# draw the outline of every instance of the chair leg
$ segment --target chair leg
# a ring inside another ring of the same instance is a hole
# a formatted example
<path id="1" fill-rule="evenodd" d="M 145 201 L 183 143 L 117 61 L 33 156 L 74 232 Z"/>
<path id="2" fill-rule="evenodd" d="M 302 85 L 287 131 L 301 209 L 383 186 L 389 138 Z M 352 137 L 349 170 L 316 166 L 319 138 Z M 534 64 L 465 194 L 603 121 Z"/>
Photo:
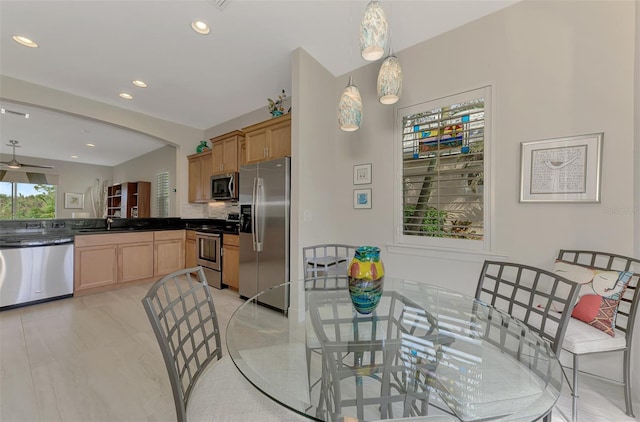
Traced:
<path id="1" fill-rule="evenodd" d="M 577 422 L 577 415 L 578 409 L 577 410 L 578 389 L 578 354 L 573 354 L 573 380 L 572 403 L 572 422 Z"/>
<path id="2" fill-rule="evenodd" d="M 628 347 L 624 352 L 623 365 L 623 375 L 625 392 L 625 396 L 626 414 L 631 417 L 635 417 L 632 406 L 630 378 L 630 351 Z"/>

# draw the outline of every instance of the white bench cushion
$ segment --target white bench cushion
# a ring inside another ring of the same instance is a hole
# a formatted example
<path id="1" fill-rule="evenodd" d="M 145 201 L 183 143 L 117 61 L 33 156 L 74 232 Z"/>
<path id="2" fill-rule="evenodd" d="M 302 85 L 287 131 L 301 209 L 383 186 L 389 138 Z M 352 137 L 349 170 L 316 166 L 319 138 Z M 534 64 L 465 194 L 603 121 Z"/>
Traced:
<path id="1" fill-rule="evenodd" d="M 569 321 L 562 346 L 563 349 L 574 354 L 582 354 L 618 350 L 624 348 L 626 345 L 625 333 L 615 328 L 613 337 L 606 333 L 588 324 L 574 318 L 569 318 Z"/>

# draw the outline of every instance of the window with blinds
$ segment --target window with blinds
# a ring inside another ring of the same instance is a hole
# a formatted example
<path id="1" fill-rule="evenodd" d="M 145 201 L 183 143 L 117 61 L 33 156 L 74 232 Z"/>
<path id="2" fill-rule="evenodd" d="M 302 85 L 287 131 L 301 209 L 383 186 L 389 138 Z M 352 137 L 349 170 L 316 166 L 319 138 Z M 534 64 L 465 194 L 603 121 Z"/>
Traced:
<path id="1" fill-rule="evenodd" d="M 488 89 L 481 89 L 400 110 L 399 121 L 401 126 L 402 164 L 402 237 L 445 239 L 451 245 L 451 240 L 464 240 L 481 244 L 485 237 L 485 153 Z"/>
<path id="2" fill-rule="evenodd" d="M 157 173 L 156 180 L 156 202 L 158 217 L 169 217 L 169 173 L 167 172 Z"/>

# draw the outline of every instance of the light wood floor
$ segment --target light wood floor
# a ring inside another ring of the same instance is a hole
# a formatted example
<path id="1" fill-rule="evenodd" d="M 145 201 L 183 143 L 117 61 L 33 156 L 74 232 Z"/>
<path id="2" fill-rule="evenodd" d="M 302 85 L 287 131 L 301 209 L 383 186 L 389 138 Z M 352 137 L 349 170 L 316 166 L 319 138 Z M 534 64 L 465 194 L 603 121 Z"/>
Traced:
<path id="1" fill-rule="evenodd" d="M 8 311 L 0 312 L 0 421 L 174 421 L 175 415 L 171 391 L 161 354 L 140 301 L 152 283 L 150 283 L 108 292 L 51 302 Z M 581 376 L 581 400 L 579 421 L 584 422 L 603 422 L 636 421 L 624 414 L 623 390 L 620 386 L 587 376 Z M 234 311 L 242 302 L 234 291 L 212 289 L 223 335 L 228 321 Z M 562 396 L 553 413 L 553 421 L 570 421 L 570 398 L 565 384 Z M 640 413 L 640 404 L 634 403 L 636 413 Z"/>

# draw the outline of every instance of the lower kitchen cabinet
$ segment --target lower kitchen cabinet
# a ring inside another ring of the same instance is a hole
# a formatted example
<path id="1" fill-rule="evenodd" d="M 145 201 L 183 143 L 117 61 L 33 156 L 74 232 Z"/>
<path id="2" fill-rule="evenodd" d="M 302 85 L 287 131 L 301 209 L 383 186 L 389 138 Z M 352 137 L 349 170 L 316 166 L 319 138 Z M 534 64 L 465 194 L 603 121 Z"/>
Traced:
<path id="1" fill-rule="evenodd" d="M 225 234 L 223 236 L 222 282 L 231 288 L 238 290 L 239 284 L 239 260 L 240 256 L 239 251 L 239 235 Z"/>
<path id="2" fill-rule="evenodd" d="M 116 233 L 81 235 L 75 237 L 74 263 L 74 293 L 85 293 L 123 286 L 133 282 L 151 281 L 170 273 L 184 268 L 185 260 L 185 230 L 168 230 L 166 231 L 148 231 L 132 233 Z"/>
<path id="3" fill-rule="evenodd" d="M 78 246 L 78 240 L 76 240 L 76 245 L 74 253 L 74 292 L 80 292 L 84 290 L 113 285 L 117 284 L 118 274 L 118 246 L 114 244 L 99 246 Z"/>
<path id="4" fill-rule="evenodd" d="M 139 233 L 121 233 L 90 235 L 76 236 L 75 240 L 74 263 L 74 293 L 80 293 L 98 288 L 103 288 L 126 282 L 149 279 L 153 277 L 153 232 L 141 232 Z"/>
<path id="5" fill-rule="evenodd" d="M 161 276 L 185 268 L 185 230 L 170 230 L 168 231 L 158 231 L 154 232 L 154 276 Z"/>
<path id="6" fill-rule="evenodd" d="M 197 244 L 196 235 L 194 230 L 185 230 L 185 268 L 192 268 L 197 266 Z"/>
<path id="7" fill-rule="evenodd" d="M 154 260 L 153 247 L 153 242 L 149 241 L 141 243 L 122 244 L 118 246 L 118 261 L 119 273 L 118 282 L 128 282 L 153 277 Z"/>

